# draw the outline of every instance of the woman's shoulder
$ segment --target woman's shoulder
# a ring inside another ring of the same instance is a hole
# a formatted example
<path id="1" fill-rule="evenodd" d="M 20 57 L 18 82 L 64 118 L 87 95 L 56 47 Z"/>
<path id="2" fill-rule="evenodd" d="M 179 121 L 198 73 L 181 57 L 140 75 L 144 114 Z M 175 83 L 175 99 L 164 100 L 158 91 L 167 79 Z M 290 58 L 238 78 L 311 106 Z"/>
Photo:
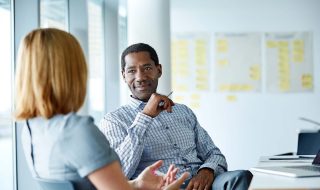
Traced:
<path id="1" fill-rule="evenodd" d="M 64 127 L 64 131 L 65 135 L 71 135 L 75 133 L 78 135 L 86 136 L 91 134 L 92 133 L 96 133 L 96 132 L 98 129 L 94 122 L 94 120 L 91 116 L 87 116 L 79 115 L 75 113 L 71 113 L 67 115 L 66 115 Z"/>
<path id="2" fill-rule="evenodd" d="M 79 114 L 72 112 L 73 113 L 69 113 L 69 114 L 64 116 L 66 120 L 66 127 L 79 126 L 79 127 L 82 126 L 82 127 L 94 125 L 94 119 L 90 116 L 79 115 Z"/>

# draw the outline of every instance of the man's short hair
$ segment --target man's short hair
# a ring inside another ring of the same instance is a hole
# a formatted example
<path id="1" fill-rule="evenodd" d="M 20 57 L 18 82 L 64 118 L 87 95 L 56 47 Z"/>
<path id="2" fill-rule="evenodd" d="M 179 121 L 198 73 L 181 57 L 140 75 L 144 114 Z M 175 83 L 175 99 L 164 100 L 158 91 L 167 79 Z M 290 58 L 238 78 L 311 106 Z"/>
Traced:
<path id="1" fill-rule="evenodd" d="M 155 63 L 155 65 L 159 65 L 159 61 L 158 56 L 154 48 L 147 44 L 143 43 L 139 43 L 131 45 L 124 50 L 121 56 L 121 69 L 123 72 L 126 64 L 125 60 L 125 56 L 131 53 L 146 52 L 148 52 L 150 56 L 150 57 Z"/>

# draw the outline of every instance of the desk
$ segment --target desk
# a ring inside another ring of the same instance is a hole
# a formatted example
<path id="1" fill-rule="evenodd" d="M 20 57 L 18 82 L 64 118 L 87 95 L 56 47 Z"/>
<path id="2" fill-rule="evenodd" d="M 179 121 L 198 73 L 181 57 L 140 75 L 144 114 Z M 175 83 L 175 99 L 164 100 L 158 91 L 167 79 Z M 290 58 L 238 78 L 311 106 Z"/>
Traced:
<path id="1" fill-rule="evenodd" d="M 299 189 L 303 190 L 310 189 L 316 189 L 320 190 L 320 177 L 295 178 L 288 177 L 277 175 L 267 174 L 259 172 L 253 171 L 251 170 L 254 176 L 250 185 L 249 189 L 252 190 L 256 190 L 277 189 L 293 189 L 297 190 Z M 264 161 L 259 161 L 258 166 L 277 166 L 294 165 L 298 165 L 311 164 L 312 160 L 308 161 L 299 162 L 295 161 L 265 161 L 265 159 L 262 160 Z"/>

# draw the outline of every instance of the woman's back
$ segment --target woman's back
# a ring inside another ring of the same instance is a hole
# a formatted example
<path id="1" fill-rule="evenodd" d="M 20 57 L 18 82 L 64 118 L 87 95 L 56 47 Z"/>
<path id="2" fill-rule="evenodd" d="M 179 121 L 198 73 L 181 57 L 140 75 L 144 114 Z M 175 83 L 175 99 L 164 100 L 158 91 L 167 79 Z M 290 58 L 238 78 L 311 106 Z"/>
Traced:
<path id="1" fill-rule="evenodd" d="M 79 116 L 74 113 L 70 113 L 66 115 L 56 115 L 49 119 L 38 117 L 28 120 L 31 131 L 31 137 L 27 126 L 24 127 L 22 134 L 22 143 L 28 164 L 34 176 L 47 179 L 64 180 L 68 180 L 72 181 L 78 189 L 95 189 L 86 176 L 92 172 L 118 159 L 117 155 L 110 147 L 108 142 L 95 125 L 94 125 L 92 117 Z M 33 160 L 31 154 L 31 140 L 32 144 Z"/>

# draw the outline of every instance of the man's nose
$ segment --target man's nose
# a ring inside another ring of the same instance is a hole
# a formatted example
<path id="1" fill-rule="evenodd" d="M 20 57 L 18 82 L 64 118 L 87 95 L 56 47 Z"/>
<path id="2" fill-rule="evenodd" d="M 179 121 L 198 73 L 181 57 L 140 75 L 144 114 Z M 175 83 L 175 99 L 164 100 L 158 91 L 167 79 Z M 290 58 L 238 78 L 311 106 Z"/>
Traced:
<path id="1" fill-rule="evenodd" d="M 136 80 L 140 82 L 145 80 L 146 79 L 146 75 L 144 71 L 143 73 L 143 70 L 138 70 L 136 73 Z"/>

